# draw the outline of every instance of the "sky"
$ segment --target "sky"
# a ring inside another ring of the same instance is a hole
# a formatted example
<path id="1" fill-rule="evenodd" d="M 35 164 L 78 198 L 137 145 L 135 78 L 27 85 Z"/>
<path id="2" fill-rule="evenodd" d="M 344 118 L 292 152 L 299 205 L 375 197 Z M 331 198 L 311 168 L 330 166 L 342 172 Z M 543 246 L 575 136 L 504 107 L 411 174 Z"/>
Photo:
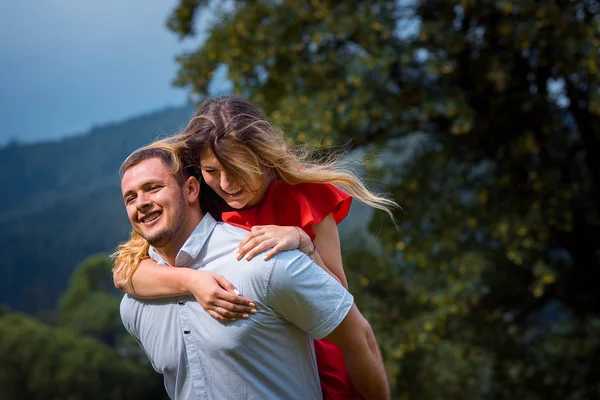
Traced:
<path id="1" fill-rule="evenodd" d="M 74 0 L 0 0 L 0 141 L 0 146 L 11 140 L 26 142 L 54 139 L 85 132 L 94 126 L 117 121 L 172 105 L 180 105 L 186 102 L 187 92 L 171 86 L 177 70 L 175 56 L 184 50 L 197 47 L 202 41 L 198 37 L 181 42 L 165 26 L 167 16 L 177 3 L 177 0 L 108 0 L 96 1 Z"/>

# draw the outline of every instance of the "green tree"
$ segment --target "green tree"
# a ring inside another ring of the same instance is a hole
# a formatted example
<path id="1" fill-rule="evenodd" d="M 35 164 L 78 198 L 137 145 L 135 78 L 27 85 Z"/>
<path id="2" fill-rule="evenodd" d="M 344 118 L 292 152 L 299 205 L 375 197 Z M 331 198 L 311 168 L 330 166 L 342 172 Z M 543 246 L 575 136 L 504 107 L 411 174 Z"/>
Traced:
<path id="1" fill-rule="evenodd" d="M 507 0 L 322 1 L 232 1 L 226 6 L 209 1 L 181 0 L 167 21 L 168 27 L 182 38 L 195 34 L 194 15 L 209 10 L 214 18 L 202 47 L 179 56 L 180 69 L 175 84 L 189 89 L 193 98 L 205 96 L 216 69 L 225 67 L 236 92 L 261 105 L 273 121 L 298 143 L 345 144 L 382 149 L 383 160 L 372 167 L 406 211 L 396 229 L 377 212 L 372 224 L 385 250 L 380 254 L 353 254 L 345 259 L 357 300 L 376 328 L 381 341 L 395 395 L 415 399 L 512 398 L 531 399 L 583 399 L 599 396 L 597 383 L 600 375 L 599 317 L 600 179 L 599 7 L 597 1 Z"/>
<path id="2" fill-rule="evenodd" d="M 112 262 L 106 255 L 96 255 L 85 259 L 73 272 L 69 289 L 60 297 L 58 312 L 58 323 L 62 325 L 96 338 L 110 346 L 115 347 L 121 338 L 126 334 L 121 321 L 119 311 L 119 306 L 122 294 L 114 287 L 112 276 Z"/>
<path id="3" fill-rule="evenodd" d="M 0 365 L 0 385 L 2 389 L 2 398 L 8 400 L 26 399 L 31 400 L 72 400 L 165 399 L 166 395 L 162 386 L 162 378 L 148 367 L 123 358 L 114 350 L 90 338 L 85 337 L 65 328 L 54 328 L 21 315 L 8 313 L 0 317 Z"/>

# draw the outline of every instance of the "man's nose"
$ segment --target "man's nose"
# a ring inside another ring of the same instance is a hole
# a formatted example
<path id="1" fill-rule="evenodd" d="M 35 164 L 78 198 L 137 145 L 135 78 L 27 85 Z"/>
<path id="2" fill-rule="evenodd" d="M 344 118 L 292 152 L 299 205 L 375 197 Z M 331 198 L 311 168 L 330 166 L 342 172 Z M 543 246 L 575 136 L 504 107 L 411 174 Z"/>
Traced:
<path id="1" fill-rule="evenodd" d="M 136 205 L 137 209 L 141 211 L 147 209 L 151 204 L 151 203 L 148 197 L 143 194 L 139 195 L 136 200 Z"/>

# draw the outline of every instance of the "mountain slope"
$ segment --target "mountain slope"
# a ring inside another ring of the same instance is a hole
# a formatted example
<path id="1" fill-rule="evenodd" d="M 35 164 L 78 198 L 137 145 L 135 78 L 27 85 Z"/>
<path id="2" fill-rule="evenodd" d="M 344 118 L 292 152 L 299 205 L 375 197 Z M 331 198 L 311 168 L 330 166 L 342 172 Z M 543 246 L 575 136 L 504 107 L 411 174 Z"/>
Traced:
<path id="1" fill-rule="evenodd" d="M 0 303 L 8 304 L 12 309 L 28 312 L 53 309 L 58 296 L 67 286 L 69 277 L 74 267 L 85 257 L 98 252 L 112 252 L 119 242 L 126 239 L 129 227 L 121 200 L 118 170 L 121 163 L 130 152 L 162 135 L 172 134 L 183 127 L 193 112 L 192 107 L 179 107 L 145 115 L 119 123 L 96 128 L 87 134 L 59 141 L 29 145 L 11 145 L 0 149 L 0 180 L 4 182 L 0 204 L 0 251 L 3 255 L 0 265 Z"/>
<path id="2" fill-rule="evenodd" d="M 130 120 L 93 129 L 90 133 L 58 141 L 27 145 L 10 145 L 0 149 L 0 181 L 4 182 L 3 194 L 0 198 L 0 221 L 17 210 L 21 212 L 30 209 L 39 209 L 41 200 L 49 202 L 61 199 L 70 192 L 88 189 L 100 182 L 114 181 L 119 165 L 132 150 L 162 135 L 169 135 L 183 128 L 193 111 L 191 107 L 168 108 L 162 111 L 141 116 Z"/>

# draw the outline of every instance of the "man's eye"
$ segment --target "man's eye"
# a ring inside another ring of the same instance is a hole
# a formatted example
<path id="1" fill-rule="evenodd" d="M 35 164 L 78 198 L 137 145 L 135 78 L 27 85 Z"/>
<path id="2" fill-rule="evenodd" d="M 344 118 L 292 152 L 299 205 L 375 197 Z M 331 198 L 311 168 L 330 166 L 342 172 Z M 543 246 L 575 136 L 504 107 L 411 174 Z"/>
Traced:
<path id="1" fill-rule="evenodd" d="M 154 185 L 150 187 L 149 190 L 151 191 L 155 191 L 161 188 L 160 187 L 159 185 Z"/>
<path id="2" fill-rule="evenodd" d="M 131 203 L 131 202 L 133 199 L 133 197 L 129 196 L 131 197 L 127 197 L 125 200 L 126 205 L 127 204 Z"/>

